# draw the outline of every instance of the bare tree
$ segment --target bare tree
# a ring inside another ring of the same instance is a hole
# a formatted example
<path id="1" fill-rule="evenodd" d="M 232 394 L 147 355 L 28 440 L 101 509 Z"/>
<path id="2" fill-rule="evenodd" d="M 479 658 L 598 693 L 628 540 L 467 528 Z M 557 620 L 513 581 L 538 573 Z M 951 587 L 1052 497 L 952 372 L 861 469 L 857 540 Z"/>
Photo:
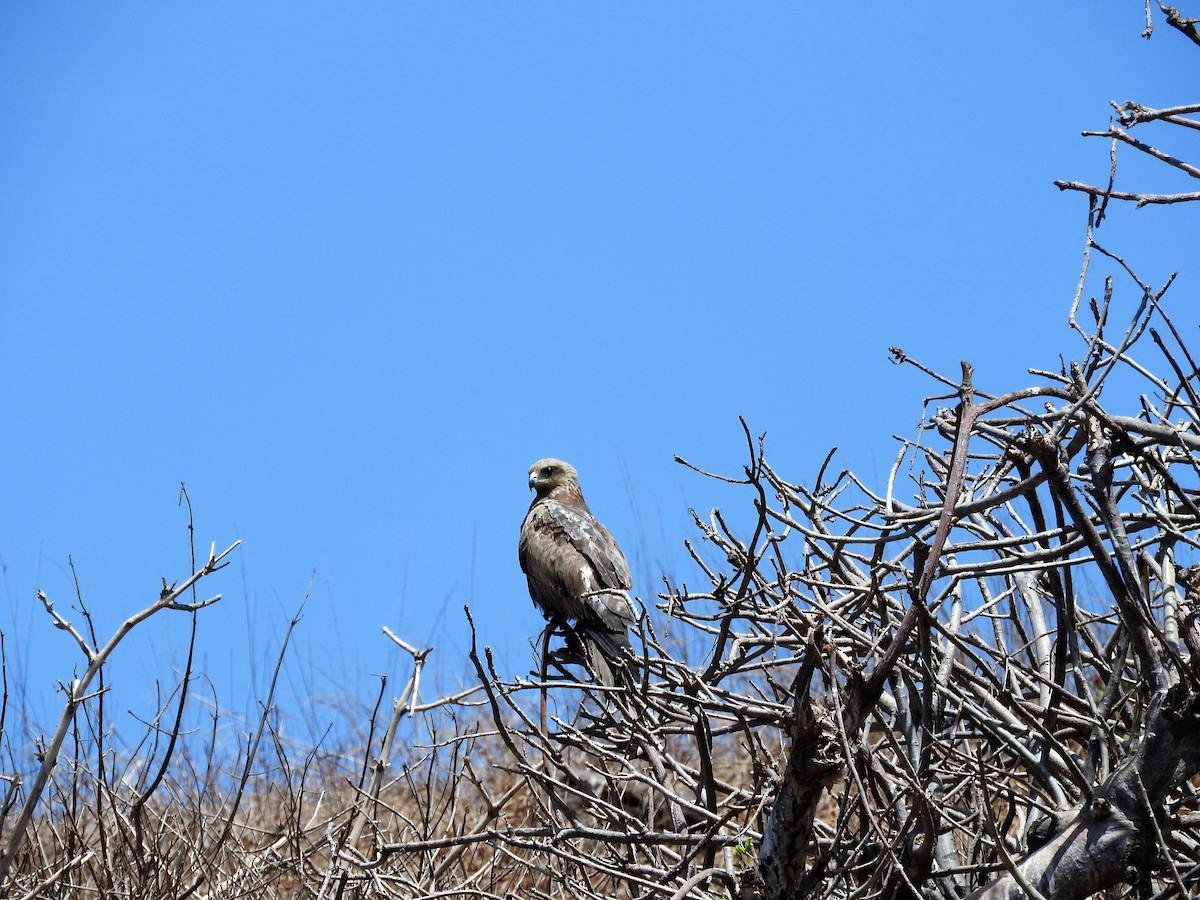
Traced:
<path id="1" fill-rule="evenodd" d="M 1200 392 L 1195 357 L 1163 303 L 1170 284 L 1152 285 L 1094 239 L 1111 200 L 1147 205 L 1200 199 L 1200 195 L 1117 189 L 1116 151 L 1125 146 L 1195 177 L 1200 171 L 1129 132 L 1150 124 L 1183 132 L 1200 128 L 1200 104 L 1157 109 L 1124 102 L 1106 132 L 1113 149 L 1109 184 L 1057 183 L 1088 196 L 1087 249 L 1067 324 L 1081 341 L 1073 360 L 1054 371 L 1030 370 L 1029 384 L 992 393 L 975 384 L 969 363 L 950 378 L 893 349 L 895 363 L 919 367 L 938 387 L 918 436 L 901 443 L 887 484 L 876 488 L 827 461 L 810 484 L 792 483 L 773 468 L 747 428 L 748 461 L 739 477 L 755 510 L 748 537 L 716 510 L 696 522 L 722 562 L 694 547 L 705 587 L 669 586 L 657 615 L 644 617 L 638 683 L 615 691 L 580 682 L 562 672 L 505 680 L 477 650 L 472 654 L 511 773 L 527 785 L 519 824 L 498 813 L 486 828 L 442 842 L 392 842 L 387 854 L 426 853 L 487 842 L 530 896 L 1019 897 L 1081 898 L 1122 885 L 1140 896 L 1190 896 L 1200 879 L 1196 777 L 1200 772 L 1200 566 L 1194 565 L 1200 510 Z M 1168 24 L 1195 41 L 1197 23 L 1164 6 Z M 1102 292 L 1089 296 L 1100 268 Z"/>

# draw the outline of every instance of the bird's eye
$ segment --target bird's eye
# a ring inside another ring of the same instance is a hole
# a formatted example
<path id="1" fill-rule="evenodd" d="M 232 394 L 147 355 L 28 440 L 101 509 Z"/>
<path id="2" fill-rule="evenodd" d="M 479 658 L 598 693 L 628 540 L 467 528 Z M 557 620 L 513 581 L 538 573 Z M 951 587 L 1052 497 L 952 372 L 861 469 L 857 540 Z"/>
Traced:
<path id="1" fill-rule="evenodd" d="M 555 471 L 557 467 L 551 466 L 545 466 L 542 471 L 543 476 L 548 476 L 552 475 Z"/>

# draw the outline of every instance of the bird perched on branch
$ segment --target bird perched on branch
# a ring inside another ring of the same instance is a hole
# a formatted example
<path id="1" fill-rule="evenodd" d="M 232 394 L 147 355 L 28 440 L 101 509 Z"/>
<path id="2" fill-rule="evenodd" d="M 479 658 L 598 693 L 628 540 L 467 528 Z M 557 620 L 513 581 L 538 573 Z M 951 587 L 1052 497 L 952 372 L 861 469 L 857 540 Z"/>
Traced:
<path id="1" fill-rule="evenodd" d="M 627 561 L 609 531 L 592 514 L 583 497 L 574 466 L 549 457 L 530 466 L 528 485 L 536 493 L 521 527 L 518 555 L 533 601 L 551 623 L 567 626 L 569 636 L 577 637 L 589 669 L 607 686 L 617 684 L 631 646 L 627 632 L 636 615 L 628 593 L 632 583 Z M 570 619 L 576 623 L 573 629 L 567 624 Z"/>

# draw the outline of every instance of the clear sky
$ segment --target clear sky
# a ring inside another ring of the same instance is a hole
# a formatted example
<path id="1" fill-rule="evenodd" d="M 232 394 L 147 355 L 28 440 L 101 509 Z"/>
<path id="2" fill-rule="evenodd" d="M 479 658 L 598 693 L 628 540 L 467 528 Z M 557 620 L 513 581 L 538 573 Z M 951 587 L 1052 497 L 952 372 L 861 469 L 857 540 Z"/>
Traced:
<path id="1" fill-rule="evenodd" d="M 674 454 L 735 475 L 746 457 L 738 416 L 767 436 L 768 457 L 795 481 L 810 479 L 832 445 L 866 478 L 880 484 L 894 455 L 892 433 L 912 433 L 932 384 L 887 360 L 891 344 L 952 375 L 969 358 L 981 389 L 1016 388 L 1078 347 L 1064 325 L 1082 250 L 1085 200 L 1052 187 L 1055 177 L 1104 182 L 1109 147 L 1078 132 L 1106 127 L 1110 99 L 1164 106 L 1194 100 L 1199 53 L 1164 25 L 1145 42 L 1140 2 L 945 5 L 801 3 L 6 3 L 0 6 L 0 357 L 4 395 L 0 482 L 0 615 L 11 683 L 42 722 L 80 655 L 34 600 L 39 587 L 66 608 L 74 596 L 69 557 L 101 635 L 188 571 L 186 516 L 177 505 L 180 481 L 188 485 L 200 547 L 243 540 L 233 565 L 208 584 L 226 597 L 200 619 L 199 655 L 224 706 L 253 711 L 287 621 L 316 577 L 287 671 L 286 697 L 320 725 L 340 703 L 373 698 L 371 673 L 408 671 L 379 628 L 436 649 L 429 665 L 450 681 L 466 676 L 466 603 L 506 672 L 528 670 L 528 640 L 542 628 L 516 563 L 516 534 L 527 504 L 526 467 L 539 456 L 558 455 L 577 465 L 588 501 L 625 548 L 644 599 L 661 590 L 661 578 L 699 580 L 680 545 L 695 534 L 686 511 L 749 501 L 675 465 Z M 1121 210 L 1101 234 L 1155 281 L 1182 266 L 1174 308 L 1195 302 L 1195 221 L 1172 209 Z M 187 623 L 178 614 L 131 637 L 113 674 L 121 708 L 148 709 L 137 694 L 182 662 Z"/>

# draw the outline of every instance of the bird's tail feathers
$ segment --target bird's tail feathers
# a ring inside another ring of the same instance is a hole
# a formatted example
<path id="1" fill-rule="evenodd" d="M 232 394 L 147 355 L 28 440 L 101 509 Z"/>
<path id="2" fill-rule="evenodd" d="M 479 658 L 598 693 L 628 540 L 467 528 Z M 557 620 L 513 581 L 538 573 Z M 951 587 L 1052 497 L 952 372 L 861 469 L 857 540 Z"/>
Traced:
<path id="1" fill-rule="evenodd" d="M 633 661 L 630 643 L 626 631 L 612 632 L 596 628 L 578 631 L 588 667 L 603 684 L 610 687 L 627 683 L 629 679 L 630 665 Z"/>

